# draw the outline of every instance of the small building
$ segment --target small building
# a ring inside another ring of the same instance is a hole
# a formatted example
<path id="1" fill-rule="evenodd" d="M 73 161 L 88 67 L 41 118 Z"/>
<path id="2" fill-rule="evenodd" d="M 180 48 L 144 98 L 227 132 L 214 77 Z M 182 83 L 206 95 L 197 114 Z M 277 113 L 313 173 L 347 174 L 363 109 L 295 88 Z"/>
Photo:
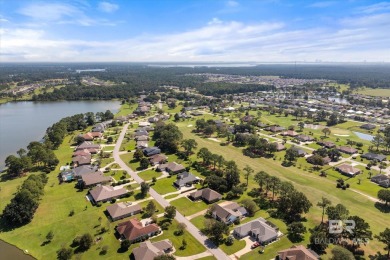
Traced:
<path id="1" fill-rule="evenodd" d="M 316 143 L 326 148 L 334 148 L 336 145 L 332 142 L 328 141 L 322 142 L 324 141 L 320 141 Z"/>
<path id="2" fill-rule="evenodd" d="M 386 160 L 386 156 L 382 154 L 377 154 L 369 152 L 370 153 L 368 153 L 361 155 L 361 157 L 369 160 L 375 160 L 379 162 L 385 161 Z"/>
<path id="3" fill-rule="evenodd" d="M 322 163 L 319 165 L 326 165 L 330 163 L 331 161 L 331 160 L 328 156 L 326 157 L 322 157 Z M 313 155 L 308 157 L 307 156 L 306 161 L 312 164 L 314 164 L 313 161 L 314 157 L 313 156 L 315 155 Z"/>
<path id="4" fill-rule="evenodd" d="M 364 124 L 360 126 L 361 129 L 370 130 L 372 130 L 376 128 L 376 125 L 372 124 Z"/>
<path id="5" fill-rule="evenodd" d="M 354 154 L 358 152 L 358 150 L 352 147 L 348 146 L 341 146 L 337 148 L 340 152 L 348 154 Z"/>
<path id="6" fill-rule="evenodd" d="M 390 177 L 386 175 L 383 174 L 379 174 L 371 178 L 371 181 L 377 184 L 382 187 L 387 188 L 389 188 L 390 186 Z"/>
<path id="7" fill-rule="evenodd" d="M 137 141 L 148 141 L 149 140 L 149 136 L 147 135 L 139 135 L 141 136 L 136 136 L 135 139 Z"/>
<path id="8" fill-rule="evenodd" d="M 222 195 L 215 191 L 209 188 L 203 188 L 205 189 L 198 190 L 194 192 L 190 193 L 189 198 L 195 201 L 201 199 L 210 204 L 220 200 L 222 199 Z"/>
<path id="9" fill-rule="evenodd" d="M 175 186 L 179 188 L 186 186 L 189 186 L 195 183 L 199 182 L 199 178 L 192 174 L 188 172 L 182 172 L 177 175 L 177 179 L 174 183 Z"/>
<path id="10" fill-rule="evenodd" d="M 89 155 L 79 155 L 72 158 L 72 162 L 74 166 L 79 167 L 77 166 L 89 165 L 91 162 L 91 158 L 92 160 L 91 154 L 87 154 Z"/>
<path id="11" fill-rule="evenodd" d="M 285 130 L 285 128 L 280 126 L 271 126 L 266 128 L 265 129 L 265 130 L 270 131 L 274 133 L 280 132 Z"/>
<path id="12" fill-rule="evenodd" d="M 72 157 L 81 156 L 87 156 L 92 154 L 86 149 L 82 150 L 79 150 L 74 152 L 72 156 Z"/>
<path id="13" fill-rule="evenodd" d="M 173 251 L 173 247 L 172 242 L 168 239 L 166 239 L 161 241 L 155 242 L 147 241 L 140 243 L 139 247 L 133 249 L 132 253 L 134 257 L 134 260 L 152 260 L 156 257 L 160 255 L 167 254 Z"/>
<path id="14" fill-rule="evenodd" d="M 185 171 L 185 167 L 182 165 L 175 162 L 169 162 L 169 163 L 158 166 L 158 170 L 162 171 L 166 171 L 171 175 L 179 174 L 180 173 L 184 171 Z"/>
<path id="15" fill-rule="evenodd" d="M 148 147 L 148 141 L 137 141 L 136 144 L 136 148 L 139 149 L 143 149 Z"/>
<path id="16" fill-rule="evenodd" d="M 280 134 L 280 135 L 284 136 L 288 136 L 293 137 L 300 135 L 298 133 L 292 130 L 288 130 L 286 131 L 285 131 L 281 133 Z"/>
<path id="17" fill-rule="evenodd" d="M 338 170 L 341 174 L 348 175 L 346 176 L 352 177 L 356 175 L 361 173 L 361 170 L 352 166 L 352 165 L 347 164 L 343 164 L 336 167 L 337 172 Z"/>
<path id="18" fill-rule="evenodd" d="M 233 223 L 236 219 L 240 219 L 248 214 L 245 208 L 234 202 L 226 203 L 227 202 L 215 205 L 214 211 L 212 213 L 212 217 L 216 219 L 225 223 Z"/>
<path id="19" fill-rule="evenodd" d="M 116 227 L 116 231 L 118 232 L 122 239 L 126 239 L 133 243 L 133 242 L 137 242 L 143 240 L 152 236 L 156 235 L 161 232 L 161 231 L 158 225 L 154 224 L 146 225 L 148 226 L 143 226 L 141 222 L 137 219 L 131 219 L 129 220 L 121 223 Z"/>
<path id="20" fill-rule="evenodd" d="M 249 236 L 251 237 L 261 244 L 264 245 L 271 243 L 273 241 L 277 240 L 278 236 L 278 229 L 271 226 L 271 223 L 267 223 L 266 219 L 261 218 L 257 219 L 242 225 L 234 229 L 233 234 L 240 239 Z"/>
<path id="21" fill-rule="evenodd" d="M 276 142 L 272 143 L 276 145 L 276 150 L 279 151 L 285 150 L 286 148 L 284 145 L 284 144 Z"/>
<path id="22" fill-rule="evenodd" d="M 114 221 L 128 217 L 142 212 L 142 207 L 138 204 L 134 204 L 133 206 L 131 202 L 119 202 L 121 203 L 114 204 L 107 207 L 107 211 L 112 221 Z"/>
<path id="23" fill-rule="evenodd" d="M 83 150 L 87 150 L 92 154 L 96 154 L 101 148 L 100 144 L 94 144 L 93 142 L 85 141 L 84 142 L 80 144 L 80 145 L 76 147 L 75 151 Z"/>
<path id="24" fill-rule="evenodd" d="M 90 173 L 93 173 L 97 171 L 99 169 L 96 167 L 94 167 L 90 165 L 84 165 L 72 169 L 72 170 L 74 174 L 74 178 L 79 179 L 80 179 L 82 175 Z"/>
<path id="25" fill-rule="evenodd" d="M 124 188 L 115 188 L 111 186 L 97 186 L 90 190 L 89 193 L 90 197 L 91 195 L 92 203 L 103 202 L 105 202 L 110 200 L 124 197 L 128 194 L 128 190 Z"/>
<path id="26" fill-rule="evenodd" d="M 103 173 L 99 171 L 96 172 L 83 174 L 81 177 L 80 184 L 81 186 L 85 188 L 95 186 L 98 184 L 103 184 L 107 183 L 111 181 L 111 178 L 103 175 Z"/>
<path id="27" fill-rule="evenodd" d="M 161 150 L 157 147 L 150 147 L 143 149 L 143 152 L 145 156 L 149 157 L 153 155 L 156 155 L 161 153 Z"/>
<path id="28" fill-rule="evenodd" d="M 144 122 L 146 121 L 142 122 L 139 122 L 139 125 L 138 123 L 139 127 L 144 127 L 152 125 L 148 122 Z"/>
<path id="29" fill-rule="evenodd" d="M 152 155 L 149 159 L 150 163 L 153 165 L 162 164 L 160 163 L 165 163 L 167 161 L 168 157 L 163 154 L 155 154 L 157 155 Z"/>
<path id="30" fill-rule="evenodd" d="M 283 250 L 278 252 L 278 259 L 281 260 L 316 260 L 320 259 L 320 258 L 317 253 L 309 249 L 308 249 L 301 245 L 293 245 L 291 248 Z"/>
<path id="31" fill-rule="evenodd" d="M 299 135 L 294 138 L 300 141 L 303 142 L 315 141 L 314 140 L 314 138 L 310 136 L 306 135 Z"/>
<path id="32" fill-rule="evenodd" d="M 292 146 L 290 149 L 296 150 L 298 154 L 298 156 L 303 157 L 308 154 L 307 153 L 306 151 L 302 149 L 297 147 L 298 146 Z"/>

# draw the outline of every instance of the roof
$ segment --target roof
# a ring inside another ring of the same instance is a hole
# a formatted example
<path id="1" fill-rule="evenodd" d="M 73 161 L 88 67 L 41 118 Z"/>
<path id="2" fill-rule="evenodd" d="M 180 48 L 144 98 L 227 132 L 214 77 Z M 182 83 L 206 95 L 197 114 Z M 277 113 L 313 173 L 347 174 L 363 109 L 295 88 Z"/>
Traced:
<path id="1" fill-rule="evenodd" d="M 94 144 L 93 142 L 85 141 L 77 147 L 76 150 L 89 149 L 100 149 L 100 145 L 98 144 Z"/>
<path id="2" fill-rule="evenodd" d="M 263 242 L 263 241 L 267 241 L 271 239 L 273 239 L 278 236 L 278 231 L 274 228 L 267 224 L 265 220 L 263 218 L 259 218 L 257 219 L 242 225 L 234 229 L 234 232 L 238 234 L 242 237 L 247 236 L 251 232 L 257 236 L 258 241 Z"/>
<path id="3" fill-rule="evenodd" d="M 166 161 L 168 159 L 167 156 L 166 156 L 163 154 L 156 154 L 154 155 L 153 155 L 149 158 L 151 163 L 160 163 L 162 161 Z"/>
<path id="4" fill-rule="evenodd" d="M 352 147 L 346 146 L 342 146 L 338 147 L 338 150 L 342 152 L 351 154 L 359 152 L 358 151 L 358 150 Z"/>
<path id="5" fill-rule="evenodd" d="M 109 199 L 114 198 L 127 194 L 128 192 L 125 188 L 121 188 L 115 189 L 114 187 L 108 186 L 98 186 L 89 191 L 90 194 L 96 202 Z"/>
<path id="6" fill-rule="evenodd" d="M 318 255 L 314 252 L 308 249 L 301 245 L 295 246 L 297 245 L 293 245 L 291 248 L 283 250 L 278 252 L 279 259 L 283 260 L 287 259 L 292 260 L 315 260 L 319 259 Z"/>
<path id="7" fill-rule="evenodd" d="M 184 166 L 175 162 L 168 162 L 170 163 L 166 164 L 166 169 L 169 171 L 176 172 L 184 170 L 185 168 Z"/>
<path id="8" fill-rule="evenodd" d="M 336 169 L 343 173 L 350 175 L 355 175 L 360 173 L 360 169 L 356 168 L 355 168 L 351 165 L 347 164 L 344 164 L 337 166 Z"/>
<path id="9" fill-rule="evenodd" d="M 81 176 L 85 174 L 90 173 L 96 172 L 97 168 L 87 165 L 82 165 L 84 166 L 80 166 L 73 169 L 73 171 L 76 176 Z"/>
<path id="10" fill-rule="evenodd" d="M 156 256 L 161 255 L 165 252 L 164 251 L 169 249 L 173 247 L 172 243 L 168 238 L 164 240 L 152 243 L 151 241 L 148 241 L 140 243 L 140 246 L 134 249 L 133 250 L 134 259 L 137 260 L 153 260 Z"/>
<path id="11" fill-rule="evenodd" d="M 143 227 L 141 222 L 137 219 L 131 219 L 127 221 L 120 223 L 116 228 L 119 234 L 123 236 L 127 239 L 131 241 L 140 237 L 143 236 L 159 231 L 161 229 L 155 224 L 151 224 L 144 227 Z"/>
<path id="12" fill-rule="evenodd" d="M 86 186 L 97 184 L 110 181 L 111 179 L 110 177 L 104 176 L 102 172 L 98 171 L 99 172 L 87 173 L 81 176 L 82 180 Z"/>
<path id="13" fill-rule="evenodd" d="M 377 154 L 369 152 L 370 153 L 367 153 L 361 156 L 361 157 L 365 158 L 369 160 L 375 160 L 373 159 L 380 161 L 386 160 L 386 156 L 382 154 Z"/>
<path id="14" fill-rule="evenodd" d="M 78 155 L 72 158 L 72 162 L 74 163 L 78 163 L 79 165 L 86 164 L 90 164 L 91 162 L 91 154 L 86 154 L 88 155 Z"/>
<path id="15" fill-rule="evenodd" d="M 222 206 L 218 204 L 216 205 L 215 206 L 213 213 L 214 214 L 219 218 L 224 221 L 226 221 L 229 216 L 232 215 L 237 217 L 242 216 L 241 212 L 236 210 L 242 207 L 235 202 L 232 202 L 228 204 L 225 204 Z"/>
<path id="16" fill-rule="evenodd" d="M 141 206 L 138 204 L 130 205 L 129 203 L 119 202 L 121 203 L 114 204 L 107 207 L 107 211 L 113 219 L 123 216 L 128 215 L 133 213 L 138 212 L 142 210 Z"/>
<path id="17" fill-rule="evenodd" d="M 276 143 L 276 148 L 279 152 L 279 150 L 284 150 L 285 148 L 285 147 L 282 143 L 274 142 L 275 145 Z"/>
<path id="18" fill-rule="evenodd" d="M 178 186 L 180 187 L 185 185 L 185 184 L 194 182 L 198 178 L 192 174 L 188 172 L 183 172 L 179 174 L 178 175 L 177 179 L 174 183 Z"/>
<path id="19" fill-rule="evenodd" d="M 83 150 L 79 150 L 74 152 L 72 156 L 74 157 L 77 156 L 84 156 L 89 155 L 91 154 L 89 150 L 85 149 Z"/>
<path id="20" fill-rule="evenodd" d="M 138 136 L 137 136 L 134 138 L 138 141 L 148 141 L 149 140 L 149 136 L 147 135 L 140 135 Z"/>
<path id="21" fill-rule="evenodd" d="M 213 201 L 218 199 L 218 200 L 222 198 L 222 195 L 215 191 L 209 188 L 205 188 L 205 189 L 198 190 L 194 192 L 189 195 L 190 196 L 194 198 L 196 198 L 201 197 L 207 201 Z"/>

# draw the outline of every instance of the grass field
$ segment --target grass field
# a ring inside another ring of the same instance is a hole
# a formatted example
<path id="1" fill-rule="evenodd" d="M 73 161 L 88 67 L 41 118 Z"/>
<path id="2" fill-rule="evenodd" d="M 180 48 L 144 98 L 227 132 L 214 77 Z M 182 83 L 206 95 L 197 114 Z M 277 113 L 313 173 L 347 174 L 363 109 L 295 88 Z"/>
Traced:
<path id="1" fill-rule="evenodd" d="M 353 92 L 359 94 L 371 96 L 386 97 L 390 97 L 390 89 L 380 89 L 382 88 L 374 89 L 368 88 L 363 88 Z"/>
<path id="2" fill-rule="evenodd" d="M 171 178 L 164 178 L 157 181 L 152 187 L 155 191 L 162 195 L 165 194 L 177 191 L 177 190 L 173 185 L 174 180 L 175 182 L 175 178 L 173 177 Z"/>
<path id="3" fill-rule="evenodd" d="M 189 216 L 194 214 L 200 211 L 207 209 L 210 206 L 203 201 L 202 200 L 194 202 L 185 197 L 183 197 L 176 200 L 171 201 L 171 205 L 175 206 L 178 211 L 186 216 Z"/>
<path id="4" fill-rule="evenodd" d="M 139 173 L 138 174 L 139 178 L 140 177 L 146 181 L 152 180 L 153 177 L 159 178 L 162 174 L 161 172 L 157 172 L 154 170 L 147 170 Z M 159 181 L 158 179 L 157 181 Z"/>

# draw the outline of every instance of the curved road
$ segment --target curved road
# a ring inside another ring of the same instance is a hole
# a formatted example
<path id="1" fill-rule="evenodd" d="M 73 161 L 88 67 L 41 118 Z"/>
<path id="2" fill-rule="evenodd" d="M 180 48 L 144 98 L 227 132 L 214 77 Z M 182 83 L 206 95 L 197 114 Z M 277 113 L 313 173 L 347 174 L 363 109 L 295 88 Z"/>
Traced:
<path id="1" fill-rule="evenodd" d="M 206 247 L 208 251 L 212 254 L 219 260 L 230 259 L 226 254 L 204 235 L 200 231 L 197 227 L 196 227 L 187 219 L 179 212 L 177 210 L 175 219 L 180 223 L 184 223 L 187 227 L 187 231 L 191 233 L 198 241 Z M 122 169 L 126 170 L 137 183 L 145 181 L 137 175 L 134 171 L 123 162 L 119 155 L 120 147 L 125 135 L 128 128 L 129 124 L 125 124 L 120 134 L 114 149 L 113 154 L 114 160 L 119 164 Z M 164 208 L 170 205 L 169 202 L 164 199 L 161 195 L 157 193 L 154 189 L 150 188 L 149 192 L 152 197 Z"/>

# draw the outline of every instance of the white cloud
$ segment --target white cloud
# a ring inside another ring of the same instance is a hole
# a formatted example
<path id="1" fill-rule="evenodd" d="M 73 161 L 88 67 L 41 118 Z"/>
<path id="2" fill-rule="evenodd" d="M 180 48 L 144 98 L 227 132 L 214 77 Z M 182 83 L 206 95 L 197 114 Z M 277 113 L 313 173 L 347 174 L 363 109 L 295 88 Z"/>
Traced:
<path id="1" fill-rule="evenodd" d="M 324 8 L 329 7 L 337 3 L 338 2 L 332 1 L 319 1 L 321 2 L 316 2 L 312 4 L 311 4 L 307 7 L 320 8 Z"/>
<path id="2" fill-rule="evenodd" d="M 119 6 L 115 4 L 107 2 L 100 2 L 98 6 L 98 8 L 100 11 L 108 13 L 112 13 L 119 9 Z"/>
<path id="3" fill-rule="evenodd" d="M 357 8 L 357 11 L 361 13 L 372 14 L 370 13 L 381 12 L 389 11 L 390 9 L 390 2 L 379 2 L 381 3 L 371 4 L 373 5 L 364 6 Z"/>
<path id="4" fill-rule="evenodd" d="M 235 7 L 239 6 L 239 3 L 238 2 L 233 0 L 230 0 L 225 4 L 229 7 Z"/>
<path id="5" fill-rule="evenodd" d="M 53 39 L 42 29 L 31 29 L 22 28 L 15 30 L 8 28 L 3 29 L 0 33 L 2 41 L 2 61 L 19 61 L 23 60 L 36 61 L 217 61 L 286 61 L 303 60 L 312 61 L 319 59 L 326 61 L 390 61 L 390 39 L 385 32 L 390 30 L 390 14 L 379 14 L 353 18 L 343 18 L 336 22 L 338 26 L 295 30 L 290 28 L 282 22 L 265 22 L 249 24 L 237 21 L 223 21 L 214 17 L 210 22 L 196 29 L 174 33 L 155 35 L 149 35 L 145 34 L 127 39 L 91 41 L 74 39 Z"/>

